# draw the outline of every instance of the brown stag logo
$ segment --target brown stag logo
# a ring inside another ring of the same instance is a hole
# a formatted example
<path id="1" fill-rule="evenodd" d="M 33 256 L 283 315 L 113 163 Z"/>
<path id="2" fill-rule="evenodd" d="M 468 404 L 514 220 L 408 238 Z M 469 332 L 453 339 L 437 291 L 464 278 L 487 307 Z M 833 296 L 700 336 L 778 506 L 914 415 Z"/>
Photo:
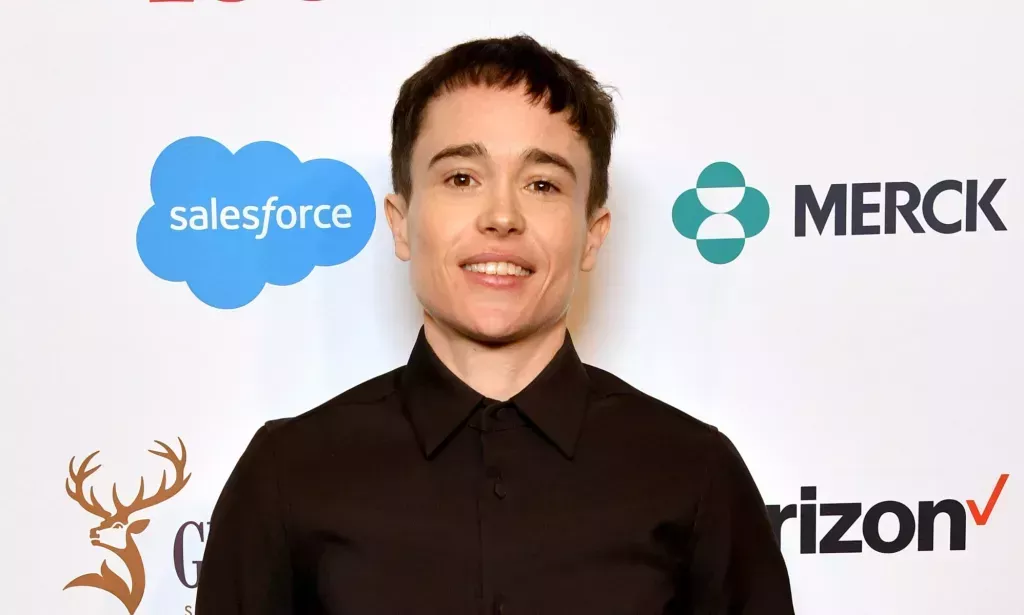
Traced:
<path id="1" fill-rule="evenodd" d="M 101 522 L 90 531 L 91 543 L 112 552 L 126 565 L 130 577 L 127 581 L 112 571 L 104 560 L 98 573 L 90 573 L 77 577 L 65 586 L 65 590 L 72 587 L 91 587 L 101 589 L 115 596 L 127 609 L 130 615 L 134 615 L 140 604 L 145 590 L 145 571 L 143 561 L 133 536 L 142 533 L 149 525 L 149 519 L 130 519 L 133 515 L 169 499 L 182 490 L 192 476 L 184 474 L 187 456 L 184 443 L 178 438 L 181 449 L 180 455 L 163 442 L 155 441 L 163 450 L 148 450 L 153 454 L 169 461 L 173 467 L 174 477 L 170 485 L 167 484 L 167 471 L 164 470 L 159 488 L 152 496 L 145 496 L 145 478 L 141 479 L 138 493 L 128 505 L 121 503 L 115 482 L 112 488 L 114 512 L 109 512 L 97 501 L 93 487 L 88 487 L 88 498 L 85 491 L 85 481 L 103 466 L 87 467 L 99 451 L 94 452 L 85 458 L 76 470 L 74 456 L 69 465 L 70 476 L 66 481 L 66 490 L 69 496 L 88 512 L 100 518 Z"/>

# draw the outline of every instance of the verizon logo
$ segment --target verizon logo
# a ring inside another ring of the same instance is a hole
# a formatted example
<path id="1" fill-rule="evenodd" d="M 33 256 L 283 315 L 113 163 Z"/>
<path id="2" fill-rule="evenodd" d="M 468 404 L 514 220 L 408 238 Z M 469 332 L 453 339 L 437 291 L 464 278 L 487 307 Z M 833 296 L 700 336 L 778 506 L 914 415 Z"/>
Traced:
<path id="1" fill-rule="evenodd" d="M 921 501 L 910 505 L 891 499 L 868 506 L 858 502 L 836 503 L 817 503 L 817 486 L 801 487 L 801 504 L 771 505 L 767 507 L 776 537 L 781 542 L 783 529 L 787 521 L 795 520 L 798 524 L 797 530 L 801 554 L 862 553 L 865 545 L 875 552 L 891 554 L 905 550 L 916 542 L 917 551 L 934 551 L 936 542 L 935 529 L 937 518 L 945 516 L 949 525 L 948 548 L 952 551 L 965 550 L 969 510 L 971 521 L 978 526 L 985 526 L 991 518 L 1010 474 L 1000 474 L 982 509 L 974 499 L 966 499 L 966 505 L 959 500 Z M 881 535 L 880 525 L 887 514 L 895 520 L 898 528 L 895 537 L 886 538 Z M 820 518 L 835 518 L 819 541 L 818 524 Z M 847 538 L 851 530 L 859 522 L 863 539 Z"/>

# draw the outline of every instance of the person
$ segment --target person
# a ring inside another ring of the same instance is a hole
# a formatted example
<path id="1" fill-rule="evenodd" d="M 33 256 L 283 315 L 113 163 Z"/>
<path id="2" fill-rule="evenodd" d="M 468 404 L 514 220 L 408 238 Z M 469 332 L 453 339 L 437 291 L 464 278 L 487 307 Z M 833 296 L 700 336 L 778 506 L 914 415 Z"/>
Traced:
<path id="1" fill-rule="evenodd" d="M 610 227 L 608 168 L 617 120 L 610 95 L 584 67 L 525 36 L 465 42 L 434 58 L 402 85 L 392 118 L 392 193 L 383 203 L 398 259 L 408 262 L 412 286 L 423 309 L 423 323 L 405 366 L 360 384 L 298 417 L 270 421 L 258 430 L 232 472 L 214 508 L 196 595 L 196 615 L 337 615 L 602 614 L 784 615 L 794 613 L 787 569 L 758 489 L 736 448 L 721 431 L 643 393 L 606 371 L 580 362 L 565 320 L 581 272 L 591 271 Z"/>

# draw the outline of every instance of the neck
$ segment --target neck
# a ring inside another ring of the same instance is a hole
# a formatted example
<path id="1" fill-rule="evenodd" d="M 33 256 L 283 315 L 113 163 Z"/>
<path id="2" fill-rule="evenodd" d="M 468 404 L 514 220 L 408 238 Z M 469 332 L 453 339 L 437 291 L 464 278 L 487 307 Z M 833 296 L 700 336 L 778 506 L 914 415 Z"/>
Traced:
<path id="1" fill-rule="evenodd" d="M 502 401 L 507 400 L 527 386 L 549 363 L 563 344 L 566 333 L 566 322 L 564 318 L 519 340 L 499 345 L 489 345 L 472 339 L 426 314 L 424 321 L 424 334 L 431 348 L 444 365 L 466 384 L 486 397 Z"/>

